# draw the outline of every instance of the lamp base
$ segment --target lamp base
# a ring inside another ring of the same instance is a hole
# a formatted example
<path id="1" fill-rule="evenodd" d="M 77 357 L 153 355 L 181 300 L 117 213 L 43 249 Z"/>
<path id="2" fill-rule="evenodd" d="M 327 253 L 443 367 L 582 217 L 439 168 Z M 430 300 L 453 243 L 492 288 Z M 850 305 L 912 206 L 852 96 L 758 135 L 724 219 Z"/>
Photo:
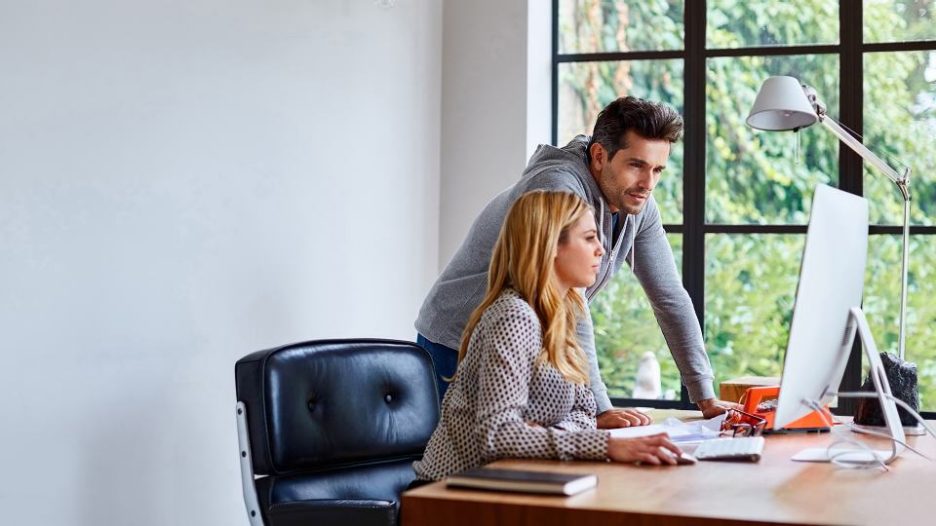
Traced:
<path id="1" fill-rule="evenodd" d="M 917 366 L 913 363 L 905 361 L 890 353 L 879 353 L 887 379 L 892 391 L 893 396 L 900 399 L 916 411 L 919 411 L 919 397 L 917 377 Z M 884 428 L 885 423 L 880 403 L 876 398 L 860 398 L 854 420 L 855 425 Z M 898 408 L 901 426 L 912 428 L 916 428 L 918 423 L 914 416 L 902 408 Z M 867 392 L 875 392 L 875 386 L 869 375 L 859 390 Z"/>
<path id="2" fill-rule="evenodd" d="M 868 434 L 875 435 L 883 433 L 888 433 L 888 428 L 885 426 L 876 426 L 853 424 L 851 427 L 851 431 L 862 434 Z M 926 435 L 926 429 L 918 423 L 914 426 L 903 426 L 905 435 L 910 436 L 922 436 Z"/>

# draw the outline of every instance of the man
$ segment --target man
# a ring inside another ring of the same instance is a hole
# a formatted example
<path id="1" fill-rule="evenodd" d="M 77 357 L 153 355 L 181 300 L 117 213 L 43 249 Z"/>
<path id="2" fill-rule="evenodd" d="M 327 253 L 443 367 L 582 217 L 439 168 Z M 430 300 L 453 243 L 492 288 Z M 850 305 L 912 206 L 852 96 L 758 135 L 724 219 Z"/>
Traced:
<path id="1" fill-rule="evenodd" d="M 611 103 L 598 116 L 591 139 L 580 135 L 564 147 L 538 146 L 520 180 L 492 200 L 475 220 L 466 238 L 429 293 L 415 322 L 419 343 L 432 355 L 439 379 L 440 399 L 456 369 L 459 343 L 468 318 L 485 294 L 491 252 L 508 209 L 521 194 L 533 190 L 563 190 L 575 193 L 592 205 L 605 252 L 596 282 L 584 292 L 589 302 L 612 278 L 626 260 L 647 294 L 692 402 L 696 403 L 708 419 L 738 405 L 715 399 L 712 372 L 690 298 L 681 283 L 652 192 L 666 166 L 672 144 L 681 137 L 683 126 L 681 115 L 666 105 L 626 96 Z M 589 359 L 590 383 L 598 405 L 598 427 L 606 428 L 648 424 L 651 420 L 637 410 L 613 408 L 598 370 L 593 327 L 589 314 L 578 321 L 577 338 Z"/>

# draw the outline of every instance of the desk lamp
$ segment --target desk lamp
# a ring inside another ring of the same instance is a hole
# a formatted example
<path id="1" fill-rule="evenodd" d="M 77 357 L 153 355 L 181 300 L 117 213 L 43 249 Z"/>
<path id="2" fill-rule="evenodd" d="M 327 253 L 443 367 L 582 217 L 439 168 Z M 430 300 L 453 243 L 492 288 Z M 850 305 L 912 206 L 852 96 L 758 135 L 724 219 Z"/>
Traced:
<path id="1" fill-rule="evenodd" d="M 910 171 L 908 167 L 901 174 L 877 156 L 827 114 L 826 108 L 813 88 L 799 82 L 796 78 L 787 76 L 772 76 L 763 82 L 746 122 L 753 128 L 768 131 L 795 131 L 810 126 L 818 121 L 850 148 L 882 173 L 898 187 L 904 200 L 902 240 L 902 264 L 898 346 L 898 354 L 901 360 L 905 360 L 905 326 L 907 294 L 909 247 L 909 225 L 910 203 L 909 185 Z"/>
<path id="2" fill-rule="evenodd" d="M 900 360 L 905 360 L 905 341 L 909 249 L 910 171 L 908 167 L 900 173 L 868 149 L 855 137 L 828 115 L 826 108 L 813 88 L 790 76 L 773 76 L 764 81 L 758 93 L 746 122 L 753 128 L 768 131 L 796 131 L 820 122 L 840 140 L 894 183 L 900 191 L 904 201 L 903 211 L 901 287 L 899 320 L 898 353 Z M 906 402 L 917 399 L 918 393 L 903 393 Z M 908 434 L 923 434 L 919 427 L 908 426 Z"/>

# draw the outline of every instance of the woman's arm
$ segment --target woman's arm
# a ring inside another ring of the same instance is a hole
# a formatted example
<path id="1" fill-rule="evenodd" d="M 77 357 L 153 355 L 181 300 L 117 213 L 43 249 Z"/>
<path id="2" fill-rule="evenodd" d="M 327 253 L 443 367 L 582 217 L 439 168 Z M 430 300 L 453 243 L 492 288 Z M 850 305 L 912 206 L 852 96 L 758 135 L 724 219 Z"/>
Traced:
<path id="1" fill-rule="evenodd" d="M 575 397 L 572 408 L 566 417 L 553 426 L 567 431 L 590 430 L 596 429 L 596 405 L 594 395 L 588 386 L 575 385 Z"/>
<path id="2" fill-rule="evenodd" d="M 478 376 L 479 388 L 475 424 L 475 433 L 484 462 L 499 458 L 607 459 L 608 432 L 592 428 L 572 431 L 528 425 L 521 416 L 528 403 L 530 381 L 534 363 L 541 349 L 541 329 L 535 313 L 517 310 L 501 313 L 482 328 Z"/>

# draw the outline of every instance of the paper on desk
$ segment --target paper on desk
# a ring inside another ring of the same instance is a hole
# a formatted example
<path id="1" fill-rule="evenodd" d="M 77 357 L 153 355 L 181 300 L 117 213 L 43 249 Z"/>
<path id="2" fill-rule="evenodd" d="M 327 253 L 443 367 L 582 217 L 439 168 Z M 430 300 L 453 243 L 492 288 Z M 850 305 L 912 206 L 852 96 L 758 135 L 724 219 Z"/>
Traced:
<path id="1" fill-rule="evenodd" d="M 721 424 L 725 418 L 724 414 L 709 420 L 683 422 L 673 417 L 666 418 L 662 423 L 635 427 L 611 429 L 610 433 L 612 437 L 631 438 L 667 433 L 673 442 L 680 443 L 697 442 L 710 439 L 718 438 Z"/>

